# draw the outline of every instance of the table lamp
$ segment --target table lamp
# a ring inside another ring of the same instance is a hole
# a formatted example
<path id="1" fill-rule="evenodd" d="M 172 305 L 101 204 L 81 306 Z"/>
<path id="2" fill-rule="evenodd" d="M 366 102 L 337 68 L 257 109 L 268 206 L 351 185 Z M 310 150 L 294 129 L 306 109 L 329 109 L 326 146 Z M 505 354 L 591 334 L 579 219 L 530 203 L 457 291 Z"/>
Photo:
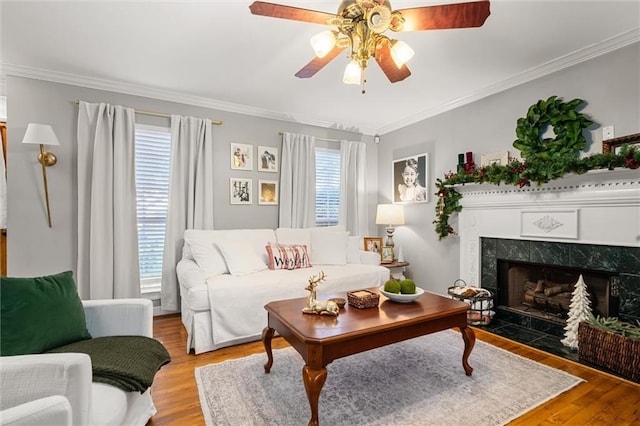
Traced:
<path id="1" fill-rule="evenodd" d="M 376 225 L 387 225 L 386 231 L 387 237 L 384 245 L 394 247 L 393 234 L 395 229 L 394 225 L 405 225 L 404 212 L 404 206 L 401 204 L 380 204 L 377 206 Z"/>

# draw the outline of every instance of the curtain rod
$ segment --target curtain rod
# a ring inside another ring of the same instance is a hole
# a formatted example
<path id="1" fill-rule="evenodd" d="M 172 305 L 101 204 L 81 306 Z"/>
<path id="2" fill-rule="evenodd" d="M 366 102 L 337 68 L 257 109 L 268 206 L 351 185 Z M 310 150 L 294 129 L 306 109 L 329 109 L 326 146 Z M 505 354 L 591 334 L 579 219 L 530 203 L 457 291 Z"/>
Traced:
<path id="1" fill-rule="evenodd" d="M 334 139 L 323 138 L 315 137 L 316 140 L 318 140 L 330 142 L 336 142 L 336 143 L 340 142 L 340 140 Z M 284 135 L 285 132 L 283 131 L 279 131 L 279 135 L 281 136 Z"/>
<path id="2" fill-rule="evenodd" d="M 159 112 L 144 110 L 134 109 L 135 113 L 145 115 L 161 117 L 167 118 L 171 118 L 171 114 Z M 211 120 L 212 125 L 222 125 L 223 122 L 220 120 Z M 75 103 L 78 104 L 80 103 L 80 100 L 76 100 Z"/>

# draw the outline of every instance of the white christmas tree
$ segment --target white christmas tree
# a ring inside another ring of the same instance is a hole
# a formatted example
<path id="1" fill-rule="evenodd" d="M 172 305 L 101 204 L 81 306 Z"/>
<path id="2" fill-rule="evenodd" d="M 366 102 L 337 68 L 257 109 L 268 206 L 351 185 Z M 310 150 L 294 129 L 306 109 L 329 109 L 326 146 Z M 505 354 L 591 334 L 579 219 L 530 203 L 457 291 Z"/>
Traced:
<path id="1" fill-rule="evenodd" d="M 592 311 L 586 284 L 581 274 L 575 285 L 575 288 L 572 294 L 572 298 L 569 311 L 569 316 L 567 320 L 567 324 L 565 328 L 565 338 L 561 340 L 562 344 L 573 349 L 578 349 L 578 330 L 580 322 L 593 318 Z"/>

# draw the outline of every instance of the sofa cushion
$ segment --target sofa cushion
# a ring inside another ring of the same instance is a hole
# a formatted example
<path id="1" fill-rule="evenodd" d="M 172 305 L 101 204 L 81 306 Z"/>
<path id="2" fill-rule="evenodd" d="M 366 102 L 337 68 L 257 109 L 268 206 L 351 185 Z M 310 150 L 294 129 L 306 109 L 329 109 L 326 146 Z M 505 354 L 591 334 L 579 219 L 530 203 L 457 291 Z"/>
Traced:
<path id="1" fill-rule="evenodd" d="M 0 277 L 0 339 L 2 343 L 0 350 L 1 356 L 40 353 L 59 346 L 91 338 L 87 329 L 84 311 L 71 271 L 67 271 L 54 275 L 31 278 Z"/>
<path id="2" fill-rule="evenodd" d="M 279 228 L 275 230 L 276 235 L 278 244 L 292 244 L 305 245 L 310 248 L 311 242 L 311 228 Z"/>
<path id="3" fill-rule="evenodd" d="M 206 241 L 194 239 L 195 240 L 186 241 L 189 246 L 190 253 L 207 278 L 229 272 L 223 256 L 216 243 L 210 241 Z"/>
<path id="4" fill-rule="evenodd" d="M 348 233 L 347 231 L 332 229 L 315 228 L 311 230 L 311 260 L 314 265 L 321 264 L 332 265 L 343 265 L 347 263 L 347 247 Z"/>
<path id="5" fill-rule="evenodd" d="M 347 263 L 352 264 L 357 263 L 361 263 L 360 255 L 362 244 L 363 238 L 359 236 L 349 236 L 347 244 Z"/>
<path id="6" fill-rule="evenodd" d="M 268 268 L 262 257 L 255 253 L 250 242 L 245 240 L 218 240 L 217 244 L 224 258 L 226 264 L 231 275 L 243 275 L 268 269 Z"/>
<path id="7" fill-rule="evenodd" d="M 288 269 L 288 270 L 311 267 L 307 246 L 295 244 L 291 245 L 279 244 L 267 245 L 266 249 L 269 259 L 269 269 Z"/>

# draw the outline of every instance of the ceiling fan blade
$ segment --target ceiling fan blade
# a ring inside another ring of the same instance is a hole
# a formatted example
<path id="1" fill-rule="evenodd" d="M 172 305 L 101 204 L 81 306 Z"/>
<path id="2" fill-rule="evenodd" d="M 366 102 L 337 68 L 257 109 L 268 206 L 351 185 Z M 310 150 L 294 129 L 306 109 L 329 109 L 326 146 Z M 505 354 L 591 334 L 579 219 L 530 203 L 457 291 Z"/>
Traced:
<path id="1" fill-rule="evenodd" d="M 410 76 L 411 72 L 405 64 L 400 68 L 398 68 L 393 60 L 388 43 L 382 43 L 376 48 L 375 55 L 376 61 L 391 83 L 399 82 Z"/>
<path id="2" fill-rule="evenodd" d="M 397 31 L 413 31 L 438 29 L 461 28 L 478 27 L 482 26 L 490 14 L 490 1 L 486 0 L 482 1 L 422 7 L 398 10 L 405 19 L 404 25 Z"/>
<path id="3" fill-rule="evenodd" d="M 249 7 L 252 14 L 285 19 L 321 24 L 326 25 L 328 19 L 333 19 L 337 15 L 328 13 L 282 5 L 258 1 L 254 1 Z"/>
<path id="4" fill-rule="evenodd" d="M 320 70 L 343 51 L 346 48 L 342 47 L 334 47 L 328 54 L 321 58 L 315 57 L 306 65 L 295 74 L 296 77 L 303 78 L 309 78 L 316 74 Z"/>

